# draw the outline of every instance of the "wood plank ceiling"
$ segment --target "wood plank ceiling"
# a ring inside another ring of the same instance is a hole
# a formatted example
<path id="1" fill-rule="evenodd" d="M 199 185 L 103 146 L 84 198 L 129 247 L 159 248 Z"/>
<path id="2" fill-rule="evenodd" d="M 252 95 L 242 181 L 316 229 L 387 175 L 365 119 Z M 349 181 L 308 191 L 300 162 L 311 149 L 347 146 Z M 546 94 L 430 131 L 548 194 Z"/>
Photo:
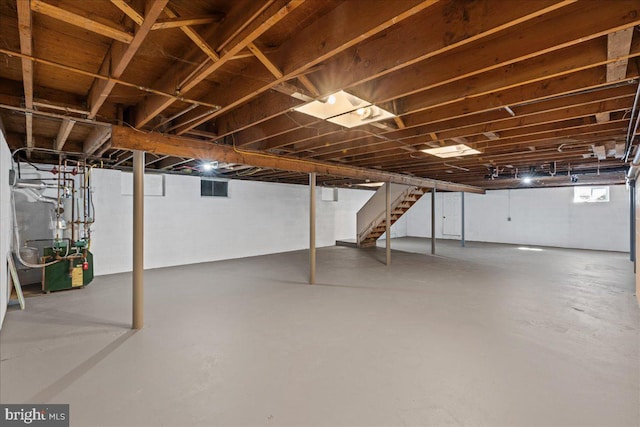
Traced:
<path id="1" fill-rule="evenodd" d="M 476 186 L 486 189 L 624 182 L 625 170 L 635 151 L 634 105 L 640 73 L 640 3 L 636 0 L 346 0 L 95 0 L 0 0 L 0 120 L 12 149 L 26 148 L 19 154 L 34 161 L 57 162 L 60 151 L 67 156 L 85 156 L 108 167 L 128 168 L 133 154 L 112 138 L 111 124 L 149 134 L 147 151 L 154 152 L 152 131 L 164 134 L 177 149 L 147 156 L 147 168 L 201 174 L 202 160 L 190 158 L 188 147 L 198 142 L 228 146 L 238 153 L 258 152 L 273 158 L 294 159 L 370 169 Z M 393 113 L 395 117 L 348 128 L 293 110 L 313 100 L 325 101 L 340 89 Z M 221 161 L 215 176 L 295 183 L 307 183 L 307 176 L 299 171 Z M 440 158 L 421 150 L 461 144 L 479 150 L 479 154 Z M 323 185 L 352 186 L 366 180 L 353 174 L 342 176 L 319 173 Z M 532 176 L 533 183 L 523 184 L 524 176 Z"/>

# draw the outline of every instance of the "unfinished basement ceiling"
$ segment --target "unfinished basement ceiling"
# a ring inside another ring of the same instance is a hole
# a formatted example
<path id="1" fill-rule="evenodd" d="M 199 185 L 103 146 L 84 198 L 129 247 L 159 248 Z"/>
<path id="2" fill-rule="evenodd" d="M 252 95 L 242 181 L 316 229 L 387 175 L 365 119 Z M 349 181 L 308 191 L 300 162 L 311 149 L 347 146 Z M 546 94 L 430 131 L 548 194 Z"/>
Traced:
<path id="1" fill-rule="evenodd" d="M 635 152 L 633 130 L 628 136 L 640 72 L 640 4 L 635 0 L 587 1 L 511 0 L 507 8 L 502 0 L 429 1 L 407 0 L 221 0 L 217 1 L 169 0 L 142 1 L 0 0 L 0 118 L 11 148 L 30 147 L 60 150 L 69 156 L 90 155 L 107 167 L 131 167 L 131 151 L 115 147 L 107 124 L 160 133 L 284 157 L 335 163 L 477 186 L 485 189 L 521 187 L 524 175 L 534 177 L 530 186 L 570 185 L 588 183 L 624 183 L 625 169 Z M 295 110 L 311 101 L 330 102 L 330 96 L 342 90 L 377 108 L 349 112 L 363 117 L 363 124 L 347 127 Z M 215 176 L 306 184 L 307 174 L 220 161 Z M 202 173 L 200 160 L 157 153 L 147 155 L 147 168 L 185 173 Z M 440 158 L 422 150 L 464 145 L 474 154 Z M 320 184 L 341 186 L 361 183 L 365 180 L 318 174 Z M 30 160 L 57 163 L 58 154 L 33 150 Z M 384 110 L 394 116 L 371 120 L 376 111 Z"/>

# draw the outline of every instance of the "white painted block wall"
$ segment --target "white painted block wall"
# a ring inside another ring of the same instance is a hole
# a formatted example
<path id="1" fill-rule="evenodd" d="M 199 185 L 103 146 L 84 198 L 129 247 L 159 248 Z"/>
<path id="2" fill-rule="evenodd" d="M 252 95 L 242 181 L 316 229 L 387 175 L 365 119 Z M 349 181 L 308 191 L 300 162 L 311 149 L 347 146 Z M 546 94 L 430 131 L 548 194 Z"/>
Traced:
<path id="1" fill-rule="evenodd" d="M 0 327 L 1 329 L 6 312 L 8 301 L 8 275 L 7 256 L 10 252 L 11 239 L 12 233 L 12 225 L 10 205 L 9 171 L 11 167 L 10 151 L 1 131 L 0 134 Z"/>
<path id="2" fill-rule="evenodd" d="M 520 244 L 585 249 L 620 251 L 625 252 L 629 250 L 629 193 L 624 185 L 610 186 L 610 203 L 573 203 L 573 187 L 486 191 L 485 195 L 465 194 L 466 228 L 466 240 L 473 241 Z M 407 223 L 407 236 L 424 237 L 431 237 L 430 221 L 431 199 L 429 195 L 420 199 L 405 215 Z M 458 236 L 444 235 L 443 202 L 446 193 L 436 193 L 436 238 L 460 239 Z"/>
<path id="3" fill-rule="evenodd" d="M 229 181 L 229 198 L 200 197 L 200 179 L 196 177 L 165 174 L 165 197 L 145 196 L 145 269 L 260 255 L 308 248 L 309 232 L 309 199 L 307 186 L 292 185 L 234 180 Z M 121 171 L 95 169 L 92 176 L 92 185 L 95 189 L 94 198 L 96 212 L 92 248 L 95 258 L 95 274 L 100 275 L 132 270 L 132 196 L 121 195 Z M 322 201 L 319 186 L 316 201 L 317 246 L 333 246 L 338 239 L 354 239 L 356 232 L 356 213 L 373 193 L 363 190 L 338 189 L 338 202 Z"/>

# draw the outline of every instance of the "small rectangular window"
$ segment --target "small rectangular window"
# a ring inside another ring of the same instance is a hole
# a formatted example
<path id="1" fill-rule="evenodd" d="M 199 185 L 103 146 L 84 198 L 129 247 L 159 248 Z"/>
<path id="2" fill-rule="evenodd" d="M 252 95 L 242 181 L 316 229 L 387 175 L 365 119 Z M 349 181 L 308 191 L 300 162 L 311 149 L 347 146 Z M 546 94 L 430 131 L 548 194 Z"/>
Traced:
<path id="1" fill-rule="evenodd" d="M 597 187 L 589 186 L 575 186 L 574 189 L 574 203 L 588 203 L 609 202 L 609 186 L 601 186 Z"/>
<path id="2" fill-rule="evenodd" d="M 201 179 L 201 197 L 228 197 L 228 181 L 218 181 L 206 179 Z"/>

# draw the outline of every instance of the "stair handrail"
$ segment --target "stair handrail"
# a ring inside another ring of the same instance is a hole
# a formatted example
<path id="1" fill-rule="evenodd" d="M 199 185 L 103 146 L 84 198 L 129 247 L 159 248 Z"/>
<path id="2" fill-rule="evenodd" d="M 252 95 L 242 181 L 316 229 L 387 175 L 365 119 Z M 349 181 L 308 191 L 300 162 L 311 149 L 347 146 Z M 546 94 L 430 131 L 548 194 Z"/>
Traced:
<path id="1" fill-rule="evenodd" d="M 375 217 L 373 221 L 371 221 L 363 231 L 357 235 L 357 244 L 361 243 L 362 237 L 368 234 L 378 223 L 382 222 L 382 217 L 386 215 L 386 209 L 382 213 Z M 417 190 L 420 187 L 413 186 L 402 192 L 390 205 L 390 211 L 394 210 L 403 200 L 407 196 Z"/>

